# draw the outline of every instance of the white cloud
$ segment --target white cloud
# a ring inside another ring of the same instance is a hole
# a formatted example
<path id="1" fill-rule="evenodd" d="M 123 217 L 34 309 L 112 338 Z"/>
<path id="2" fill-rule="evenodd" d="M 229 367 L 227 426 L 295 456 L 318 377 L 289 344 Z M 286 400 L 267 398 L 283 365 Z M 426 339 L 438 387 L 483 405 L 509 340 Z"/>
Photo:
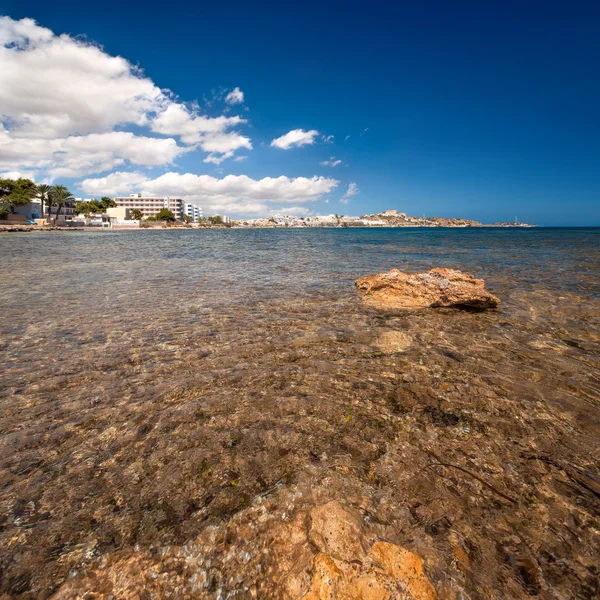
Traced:
<path id="1" fill-rule="evenodd" d="M 8 171 L 6 172 L 0 173 L 0 179 L 10 179 L 15 180 L 21 178 L 31 179 L 29 180 L 35 181 L 36 171 Z"/>
<path id="2" fill-rule="evenodd" d="M 334 135 L 323 135 L 322 138 L 325 143 L 333 143 L 334 141 Z"/>
<path id="3" fill-rule="evenodd" d="M 179 135 L 184 143 L 192 144 L 200 142 L 206 134 L 212 135 L 221 133 L 230 127 L 247 122 L 238 116 L 231 117 L 221 116 L 212 118 L 197 114 L 182 104 L 170 103 L 163 112 L 154 119 L 151 124 L 151 129 L 155 132 L 167 135 Z"/>
<path id="4" fill-rule="evenodd" d="M 300 147 L 304 145 L 310 145 L 314 144 L 315 139 L 319 134 L 319 132 L 315 130 L 306 131 L 302 129 L 296 129 L 289 132 L 280 137 L 273 140 L 270 145 L 282 149 L 287 150 L 293 147 Z"/>
<path id="5" fill-rule="evenodd" d="M 345 141 L 346 141 L 352 136 L 348 135 L 345 137 Z"/>
<path id="6" fill-rule="evenodd" d="M 331 157 L 329 158 L 331 159 L 320 162 L 320 165 L 334 167 L 339 165 L 343 162 L 339 159 L 335 159 L 335 157 Z"/>
<path id="7" fill-rule="evenodd" d="M 240 162 L 244 161 L 248 159 L 248 156 L 246 155 L 241 155 L 234 158 L 235 163 L 236 162 Z"/>
<path id="8" fill-rule="evenodd" d="M 147 123 L 148 114 L 162 109 L 168 98 L 153 82 L 123 58 L 110 56 L 97 46 L 65 35 L 57 36 L 47 29 L 39 26 L 31 19 L 15 21 L 8 17 L 0 17 L 0 114 L 3 121 L 10 120 L 13 125 L 10 129 L 18 136 L 50 139 L 69 135 L 111 131 L 115 126 L 128 123 L 143 125 Z"/>
<path id="9" fill-rule="evenodd" d="M 162 134 L 179 136 L 184 144 L 196 144 L 204 151 L 212 154 L 204 161 L 218 164 L 233 155 L 235 151 L 241 148 L 252 149 L 252 145 L 249 138 L 238 133 L 227 130 L 234 126 L 247 122 L 238 116 L 229 117 L 223 116 L 212 118 L 197 114 L 181 104 L 172 103 L 157 118 L 152 121 L 151 127 L 153 131 Z"/>
<path id="10" fill-rule="evenodd" d="M 351 182 L 348 187 L 347 190 L 344 195 L 339 201 L 343 204 L 347 204 L 349 203 L 351 198 L 359 193 L 359 189 L 356 183 L 355 182 Z"/>
<path id="11" fill-rule="evenodd" d="M 59 36 L 30 19 L 14 20 L 9 17 L 0 17 L 0 164 L 0 168 L 42 170 L 53 176 L 70 177 L 100 172 L 130 164 L 148 166 L 169 165 L 177 156 L 191 149 L 179 145 L 173 138 L 165 139 L 123 131 L 125 127 L 143 127 L 162 136 L 178 136 L 183 144 L 208 152 L 216 161 L 232 155 L 238 148 L 253 149 L 249 138 L 231 129 L 247 122 L 238 116 L 223 116 L 210 117 L 198 114 L 197 110 L 174 101 L 170 92 L 162 90 L 138 68 L 121 57 L 111 56 L 95 44 L 63 34 Z M 231 94 L 233 99 L 243 97 L 243 93 L 237 87 Z"/>
<path id="12" fill-rule="evenodd" d="M 28 40 L 33 43 L 37 43 L 50 40 L 54 35 L 49 29 L 43 28 L 38 26 L 33 19 L 26 18 L 19 21 L 16 21 L 8 17 L 0 17 L 0 45 L 4 46 L 11 43 L 22 44 Z"/>
<path id="13" fill-rule="evenodd" d="M 80 183 L 81 189 L 86 193 L 92 195 L 104 195 L 113 196 L 127 194 L 136 191 L 139 186 L 148 181 L 148 177 L 140 172 L 116 172 L 104 177 L 86 179 Z"/>
<path id="14" fill-rule="evenodd" d="M 359 192 L 358 186 L 355 182 L 351 182 L 349 185 L 345 195 L 348 196 L 353 196 L 358 194 Z"/>
<path id="15" fill-rule="evenodd" d="M 43 169 L 50 177 L 75 177 L 109 170 L 127 163 L 149 167 L 171 164 L 175 158 L 188 150 L 184 147 L 178 146 L 174 139 L 154 138 L 134 135 L 134 133 L 117 131 L 80 136 L 76 135 L 56 139 L 20 138 L 15 139 L 0 124 L 0 165 L 17 169 Z"/>
<path id="16" fill-rule="evenodd" d="M 237 133 L 220 133 L 209 134 L 200 144 L 203 150 L 214 153 L 222 153 L 233 152 L 236 150 L 241 148 L 252 149 L 252 145 L 249 138 Z"/>
<path id="17" fill-rule="evenodd" d="M 207 156 L 202 162 L 208 163 L 212 163 L 218 166 L 225 160 L 232 157 L 234 154 L 233 150 L 222 154 L 218 154 L 212 153 Z"/>
<path id="18" fill-rule="evenodd" d="M 201 204 L 206 211 L 223 212 L 230 214 L 265 214 L 273 209 L 268 204 L 295 204 L 313 202 L 335 189 L 339 181 L 330 178 L 318 177 L 307 178 L 303 177 L 291 178 L 283 176 L 275 178 L 266 177 L 257 181 L 245 175 L 229 175 L 220 179 L 208 175 L 182 174 L 170 172 L 153 179 L 146 177 L 139 173 L 130 173 L 118 172 L 104 177 L 84 180 L 81 185 L 82 191 L 87 194 L 125 194 L 136 192 L 158 196 L 178 197 Z"/>
<path id="19" fill-rule="evenodd" d="M 230 92 L 226 95 L 225 100 L 227 103 L 232 105 L 236 104 L 240 104 L 244 102 L 244 93 L 237 87 Z"/>

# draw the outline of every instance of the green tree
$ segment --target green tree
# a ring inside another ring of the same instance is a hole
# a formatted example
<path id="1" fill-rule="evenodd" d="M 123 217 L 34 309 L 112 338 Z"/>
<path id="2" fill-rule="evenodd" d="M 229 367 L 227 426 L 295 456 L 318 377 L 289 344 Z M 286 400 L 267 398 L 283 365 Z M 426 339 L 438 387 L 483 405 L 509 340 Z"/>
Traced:
<path id="1" fill-rule="evenodd" d="M 217 225 L 223 224 L 223 221 L 221 216 L 217 215 L 213 216 L 208 218 L 208 219 L 212 224 Z"/>
<path id="2" fill-rule="evenodd" d="M 112 208 L 117 207 L 117 203 L 112 199 L 108 197 L 102 197 L 100 201 L 100 205 L 101 205 L 103 211 L 105 211 L 109 208 Z"/>
<path id="3" fill-rule="evenodd" d="M 70 191 L 63 185 L 56 185 L 51 188 L 49 195 L 53 205 L 57 206 L 56 215 L 56 221 L 61 210 L 66 203 L 74 199 Z"/>
<path id="4" fill-rule="evenodd" d="M 164 208 L 163 207 L 155 216 L 155 220 L 160 221 L 169 222 L 173 222 L 175 221 L 175 217 L 173 212 L 168 209 Z"/>
<path id="5" fill-rule="evenodd" d="M 37 194 L 40 199 L 41 212 L 40 217 L 43 217 L 44 213 L 44 205 L 50 191 L 51 185 L 42 183 L 37 185 Z"/>
<path id="6" fill-rule="evenodd" d="M 92 208 L 92 212 L 97 213 L 102 213 L 106 211 L 102 202 L 95 199 L 89 201 L 90 207 Z"/>
<path id="7" fill-rule="evenodd" d="M 188 224 L 192 222 L 192 217 L 186 214 L 186 215 L 183 216 L 183 219 L 184 223 Z"/>
<path id="8" fill-rule="evenodd" d="M 56 201 L 52 193 L 52 187 L 51 187 L 46 196 L 47 222 L 49 222 L 51 218 L 51 211 L 53 206 L 56 206 Z"/>
<path id="9" fill-rule="evenodd" d="M 84 214 L 87 218 L 93 213 L 99 213 L 103 212 L 103 208 L 101 203 L 96 200 L 92 200 L 87 202 L 78 202 L 76 205 L 74 210 L 75 214 Z"/>
<path id="10" fill-rule="evenodd" d="M 77 202 L 75 206 L 74 212 L 76 215 L 83 214 L 87 217 L 90 213 L 89 204 L 88 202 Z"/>
<path id="11" fill-rule="evenodd" d="M 6 209 L 10 204 L 9 197 L 13 191 L 15 183 L 15 180 L 9 179 L 0 179 L 0 202 L 5 205 Z"/>
<path id="12" fill-rule="evenodd" d="M 14 208 L 18 206 L 22 206 L 27 204 L 37 196 L 37 189 L 35 183 L 28 179 L 20 178 L 16 180 L 10 179 L 0 179 L 0 202 L 8 206 L 11 213 L 14 213 Z"/>
<path id="13" fill-rule="evenodd" d="M 6 206 L 0 206 L 0 220 L 6 220 L 8 216 L 10 213 L 10 209 Z"/>
<path id="14" fill-rule="evenodd" d="M 130 215 L 133 220 L 139 220 L 141 221 L 143 217 L 143 212 L 139 209 L 133 209 L 130 211 Z"/>

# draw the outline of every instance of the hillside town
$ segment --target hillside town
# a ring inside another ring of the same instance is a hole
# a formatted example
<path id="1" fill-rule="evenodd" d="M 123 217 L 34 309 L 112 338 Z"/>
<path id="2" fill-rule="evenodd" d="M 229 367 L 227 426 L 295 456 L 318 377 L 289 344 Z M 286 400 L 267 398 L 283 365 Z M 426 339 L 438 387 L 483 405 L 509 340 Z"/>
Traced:
<path id="1" fill-rule="evenodd" d="M 232 220 L 229 216 L 216 214 L 205 217 L 201 205 L 170 197 L 152 197 L 137 193 L 112 198 L 105 196 L 100 199 L 75 197 L 63 186 L 37 185 L 28 179 L 0 180 L 0 229 L 73 228 L 129 229 L 134 228 L 175 227 L 288 228 L 413 227 L 531 227 L 530 223 L 506 222 L 486 225 L 478 221 L 458 218 L 411 216 L 393 209 L 377 213 L 358 216 L 336 214 L 301 216 L 278 214 L 260 218 Z"/>
<path id="2" fill-rule="evenodd" d="M 408 216 L 404 213 L 400 213 L 396 210 L 387 210 L 381 213 L 358 216 L 331 214 L 324 216 L 308 216 L 304 217 L 283 215 L 279 214 L 266 218 L 236 221 L 236 226 L 243 227 L 482 227 L 482 223 L 471 220 L 454 218 L 422 217 Z"/>

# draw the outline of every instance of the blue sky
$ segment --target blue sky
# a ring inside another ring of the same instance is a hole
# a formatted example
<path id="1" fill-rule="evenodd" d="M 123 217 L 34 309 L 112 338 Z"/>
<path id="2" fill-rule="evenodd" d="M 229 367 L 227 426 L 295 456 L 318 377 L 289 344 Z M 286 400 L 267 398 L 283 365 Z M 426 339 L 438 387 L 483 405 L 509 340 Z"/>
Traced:
<path id="1" fill-rule="evenodd" d="M 68 126 L 57 125 L 57 101 L 24 107 L 31 90 L 15 90 L 14 79 L 3 83 L 16 95 L 0 91 L 0 110 L 7 134 L 6 147 L 38 148 L 32 128 L 38 125 L 54 154 L 5 157 L 0 142 L 0 172 L 17 172 L 64 182 L 82 196 L 141 190 L 188 197 L 211 209 L 237 216 L 276 212 L 361 214 L 392 208 L 415 215 L 457 216 L 490 222 L 517 218 L 548 225 L 600 225 L 600 5 L 596 3 L 507 2 L 501 3 L 427 2 L 402 5 L 375 2 L 229 3 L 178 2 L 168 3 L 103 2 L 99 7 L 68 1 L 57 3 L 0 0 L 0 13 L 17 21 L 28 16 L 55 35 L 70 34 L 75 50 L 85 50 L 85 41 L 101 45 L 103 55 L 89 61 L 89 71 L 104 70 L 103 58 L 119 56 L 143 69 L 143 76 L 161 90 L 171 90 L 170 102 L 183 109 L 193 124 L 148 125 L 165 108 L 166 96 L 152 99 L 153 105 L 123 117 L 115 104 L 106 106 L 97 96 L 112 86 L 95 78 L 91 84 L 76 68 L 63 93 L 73 100 Z M 43 95 L 48 64 L 33 61 L 42 48 L 21 41 L 19 51 L 32 51 L 32 63 L 18 63 L 15 68 Z M 81 81 L 81 91 L 98 89 L 80 102 L 100 102 L 93 116 L 82 121 L 72 80 Z M 285 149 L 270 145 L 272 141 L 296 129 L 306 144 Z M 240 121 L 207 133 L 218 121 L 199 126 L 198 116 L 214 119 L 240 117 Z M 69 54 L 57 54 L 58 81 L 69 78 Z M 109 132 L 129 132 L 136 138 L 126 149 L 124 136 L 109 136 Z M 145 154 L 144 164 L 131 162 L 133 147 Z M 237 88 L 243 95 L 243 102 L 225 100 Z M 40 38 L 46 49 L 62 38 Z M 97 116 L 113 112 L 116 117 L 100 124 Z M 141 110 L 149 118 L 137 120 Z"/>

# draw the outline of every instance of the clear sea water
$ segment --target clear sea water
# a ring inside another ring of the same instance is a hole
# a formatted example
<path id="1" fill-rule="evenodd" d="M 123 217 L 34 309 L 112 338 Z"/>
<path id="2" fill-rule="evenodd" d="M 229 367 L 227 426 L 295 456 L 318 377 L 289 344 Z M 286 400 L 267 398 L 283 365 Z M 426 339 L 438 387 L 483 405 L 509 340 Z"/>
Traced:
<path id="1" fill-rule="evenodd" d="M 600 480 L 600 229 L 374 229 L 177 230 L 27 233 L 0 235 L 3 270 L 0 286 L 0 348 L 2 352 L 0 399 L 0 596 L 48 597 L 66 584 L 94 587 L 83 575 L 138 555 L 158 570 L 166 559 L 193 553 L 211 555 L 210 577 L 204 562 L 203 578 L 190 566 L 169 578 L 152 583 L 152 592 L 191 595 L 190 580 L 208 597 L 274 597 L 283 581 L 263 575 L 273 557 L 263 551 L 270 529 L 251 519 L 252 510 L 265 501 L 272 515 L 306 514 L 316 504 L 334 498 L 353 505 L 380 536 L 411 548 L 423 557 L 435 586 L 454 597 L 591 597 L 598 589 L 598 493 L 593 491 Z M 477 314 L 449 310 L 381 314 L 362 307 L 352 285 L 357 277 L 394 268 L 417 272 L 440 266 L 456 268 L 480 277 L 502 301 L 499 311 Z M 429 451 L 489 481 L 517 504 L 510 505 L 460 469 L 429 465 Z M 456 538 L 470 557 L 470 567 L 458 570 L 452 552 Z M 251 558 L 223 560 L 228 547 L 244 547 Z M 235 523 L 246 518 L 253 522 L 243 537 Z"/>

